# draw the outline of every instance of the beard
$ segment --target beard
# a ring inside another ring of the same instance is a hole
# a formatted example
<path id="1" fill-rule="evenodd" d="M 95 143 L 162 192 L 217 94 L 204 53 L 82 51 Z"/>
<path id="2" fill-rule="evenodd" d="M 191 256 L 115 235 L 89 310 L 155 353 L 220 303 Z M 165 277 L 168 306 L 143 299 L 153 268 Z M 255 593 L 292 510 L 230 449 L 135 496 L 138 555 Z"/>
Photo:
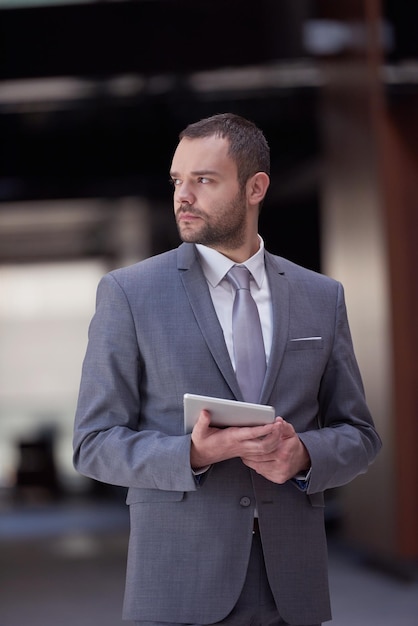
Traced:
<path id="1" fill-rule="evenodd" d="M 214 207 L 209 216 L 202 211 L 190 205 L 185 205 L 179 208 L 176 214 L 177 227 L 180 237 L 184 242 L 201 244 L 212 248 L 233 249 L 239 248 L 245 242 L 246 228 L 246 211 L 245 193 L 240 191 L 229 203 L 218 205 Z M 189 226 L 179 222 L 179 217 L 183 211 L 202 218 L 197 224 Z"/>

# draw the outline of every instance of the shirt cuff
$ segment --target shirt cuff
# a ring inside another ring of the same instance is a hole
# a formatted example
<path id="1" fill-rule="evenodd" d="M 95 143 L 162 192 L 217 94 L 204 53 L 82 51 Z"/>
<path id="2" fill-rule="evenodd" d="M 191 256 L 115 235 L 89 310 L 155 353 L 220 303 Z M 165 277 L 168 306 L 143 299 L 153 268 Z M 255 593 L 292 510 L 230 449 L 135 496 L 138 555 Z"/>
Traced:
<path id="1" fill-rule="evenodd" d="M 306 491 L 308 488 L 312 469 L 311 467 L 310 469 L 303 473 L 298 474 L 292 479 L 296 484 L 302 491 Z"/>
<path id="2" fill-rule="evenodd" d="M 197 485 L 200 485 L 202 480 L 204 477 L 205 473 L 209 470 L 211 466 L 210 465 L 194 470 L 192 468 L 192 473 L 195 481 Z"/>
<path id="3" fill-rule="evenodd" d="M 199 476 L 204 473 L 207 472 L 210 467 L 210 465 L 194 470 L 192 468 L 192 472 L 194 476 Z"/>

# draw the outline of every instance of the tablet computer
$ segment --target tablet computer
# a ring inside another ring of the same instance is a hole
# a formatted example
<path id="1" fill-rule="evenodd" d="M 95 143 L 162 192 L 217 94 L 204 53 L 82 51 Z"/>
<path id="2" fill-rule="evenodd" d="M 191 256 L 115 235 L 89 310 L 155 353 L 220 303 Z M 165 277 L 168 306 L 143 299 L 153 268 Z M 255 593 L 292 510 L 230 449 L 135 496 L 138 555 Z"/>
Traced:
<path id="1" fill-rule="evenodd" d="M 253 426 L 262 425 L 273 422 L 275 418 L 275 411 L 272 406 L 248 403 L 239 401 L 186 393 L 184 396 L 184 425 L 185 433 L 191 432 L 198 418 L 201 411 L 205 409 L 211 412 L 211 425 L 216 427 L 239 426 Z"/>

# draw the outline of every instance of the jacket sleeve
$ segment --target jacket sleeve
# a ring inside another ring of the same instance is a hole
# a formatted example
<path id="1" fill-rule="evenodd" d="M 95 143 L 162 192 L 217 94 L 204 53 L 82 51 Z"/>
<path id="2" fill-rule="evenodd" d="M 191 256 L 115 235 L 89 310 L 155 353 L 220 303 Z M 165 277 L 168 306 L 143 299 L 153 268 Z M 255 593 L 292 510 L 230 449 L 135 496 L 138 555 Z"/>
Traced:
<path id="1" fill-rule="evenodd" d="M 129 302 L 123 289 L 112 274 L 108 274 L 100 282 L 97 293 L 96 311 L 89 328 L 88 346 L 83 364 L 81 381 L 74 428 L 74 466 L 82 474 L 102 482 L 128 487 L 181 491 L 195 490 L 198 484 L 193 475 L 190 465 L 190 435 L 164 433 L 160 431 L 142 428 L 140 380 L 144 375 L 134 320 Z"/>
<path id="2" fill-rule="evenodd" d="M 321 382 L 319 393 L 319 429 L 298 434 L 310 453 L 312 470 L 307 489 L 307 493 L 314 493 L 346 484 L 360 474 L 365 472 L 381 448 L 381 441 L 375 429 L 373 421 L 366 403 L 361 377 L 354 353 L 347 317 L 343 288 L 339 283 L 338 287 L 333 346 Z"/>

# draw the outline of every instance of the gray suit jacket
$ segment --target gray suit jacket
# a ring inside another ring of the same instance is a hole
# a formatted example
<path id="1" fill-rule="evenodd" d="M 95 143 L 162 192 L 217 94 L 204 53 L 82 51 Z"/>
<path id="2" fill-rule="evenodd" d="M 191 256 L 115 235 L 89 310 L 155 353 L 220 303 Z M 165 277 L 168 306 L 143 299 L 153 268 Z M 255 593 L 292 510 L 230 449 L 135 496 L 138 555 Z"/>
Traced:
<path id="1" fill-rule="evenodd" d="M 289 623 L 310 624 L 330 620 L 323 491 L 346 483 L 367 469 L 381 446 L 364 399 L 362 384 L 351 343 L 342 288 L 338 282 L 266 253 L 266 266 L 272 296 L 274 323 L 272 350 L 262 393 L 262 402 L 273 405 L 277 413 L 293 424 L 311 455 L 312 471 L 308 492 L 300 491 L 292 481 L 282 485 L 271 483 L 235 459 L 213 465 L 199 484 L 192 473 L 189 460 L 190 436 L 183 432 L 183 393 L 188 392 L 234 399 L 242 399 L 222 333 L 193 244 L 183 244 L 177 249 L 106 275 L 99 284 L 96 313 L 91 323 L 76 418 L 74 442 L 76 468 L 83 474 L 104 482 L 129 487 L 127 502 L 130 506 L 131 526 L 124 611 L 125 619 L 211 624 L 223 618 L 235 605 L 245 578 L 252 538 L 253 514 L 257 506 L 269 581 L 281 616 Z"/>

